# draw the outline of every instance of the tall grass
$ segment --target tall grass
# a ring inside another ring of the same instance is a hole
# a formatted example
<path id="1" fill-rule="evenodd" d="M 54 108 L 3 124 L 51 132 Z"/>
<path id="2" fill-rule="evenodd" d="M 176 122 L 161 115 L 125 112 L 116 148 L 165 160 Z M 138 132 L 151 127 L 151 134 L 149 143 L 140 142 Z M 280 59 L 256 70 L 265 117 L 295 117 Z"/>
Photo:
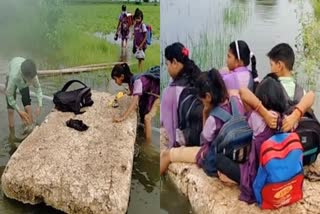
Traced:
<path id="1" fill-rule="evenodd" d="M 191 52 L 191 57 L 200 68 L 201 70 L 205 71 L 214 68 L 220 69 L 225 66 L 225 61 L 229 45 L 229 43 L 235 39 L 239 32 L 241 32 L 242 28 L 248 21 L 252 11 L 251 5 L 247 2 L 243 2 L 233 1 L 229 6 L 223 9 L 223 18 L 220 23 L 213 23 L 217 26 L 223 25 L 223 28 L 216 30 L 211 28 L 213 27 L 208 25 L 200 32 L 184 32 L 188 34 L 187 39 L 186 46 L 190 48 Z M 161 77 L 161 88 L 162 90 L 168 85 L 169 77 L 165 69 L 163 51 L 162 49 L 161 57 L 162 55 L 162 60 L 161 64 L 163 67 Z M 163 40 L 162 47 L 164 49 L 167 44 Z M 205 19 L 202 23 L 206 23 Z M 174 32 L 167 32 L 170 33 L 176 33 Z"/>
<path id="2" fill-rule="evenodd" d="M 319 90 L 317 86 L 319 82 L 320 73 L 318 72 L 320 68 L 319 62 L 320 60 L 320 54 L 319 50 L 320 46 L 320 18 L 320 2 L 316 0 L 311 1 L 311 2 L 314 9 L 313 13 L 308 13 L 303 9 L 304 1 L 300 1 L 300 5 L 302 9 L 302 13 L 300 15 L 300 19 L 301 27 L 299 35 L 296 39 L 297 57 L 297 66 L 301 72 L 297 73 L 296 76 L 298 79 L 304 86 L 306 90 Z"/>

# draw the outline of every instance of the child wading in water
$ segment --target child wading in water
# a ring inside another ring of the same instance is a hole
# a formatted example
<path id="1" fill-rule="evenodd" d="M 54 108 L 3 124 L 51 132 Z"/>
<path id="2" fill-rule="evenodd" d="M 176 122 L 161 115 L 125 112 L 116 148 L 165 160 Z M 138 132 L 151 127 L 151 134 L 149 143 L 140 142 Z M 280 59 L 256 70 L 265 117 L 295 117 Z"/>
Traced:
<path id="1" fill-rule="evenodd" d="M 134 20 L 135 22 L 134 27 L 134 31 L 133 50 L 133 54 L 135 54 L 137 59 L 138 59 L 138 70 L 141 71 L 143 66 L 142 63 L 145 57 L 145 53 L 147 46 L 147 42 L 146 44 L 147 38 L 147 28 L 145 24 L 143 22 L 143 12 L 137 8 L 134 15 Z"/>
<path id="2" fill-rule="evenodd" d="M 128 18 L 126 9 L 126 5 L 122 5 L 122 10 L 120 14 L 118 19 L 118 23 L 116 32 L 115 39 L 116 41 L 118 38 L 120 32 L 121 41 L 122 40 L 121 44 L 122 48 L 126 48 L 127 46 L 127 41 L 129 37 L 130 29 L 129 19 Z"/>
<path id="3" fill-rule="evenodd" d="M 227 90 L 238 90 L 243 87 L 246 87 L 253 91 L 258 83 L 259 82 L 258 75 L 256 68 L 256 59 L 254 55 L 250 50 L 246 42 L 241 40 L 237 40 L 229 44 L 229 49 L 227 55 L 227 63 L 228 71 L 221 71 Z M 251 60 L 251 72 L 248 67 L 250 63 Z"/>
<path id="4" fill-rule="evenodd" d="M 134 76 L 131 72 L 129 66 L 125 63 L 115 65 L 112 71 L 111 76 L 119 86 L 125 83 L 129 85 L 130 94 L 132 98 L 129 108 L 119 117 L 113 118 L 114 122 L 120 122 L 124 120 L 134 111 L 139 107 L 139 112 L 141 121 L 145 126 L 145 132 L 146 140 L 149 144 L 151 142 L 152 126 L 152 119 L 156 114 L 159 109 L 160 105 L 160 80 L 143 74 Z"/>
<path id="5" fill-rule="evenodd" d="M 198 76 L 201 72 L 197 65 L 189 58 L 189 50 L 180 43 L 174 43 L 166 47 L 165 52 L 166 63 L 167 69 L 169 74 L 173 81 L 163 90 L 162 95 L 160 121 L 161 125 L 166 131 L 166 133 L 169 139 L 169 148 L 177 146 L 176 142 L 177 142 L 176 130 L 178 126 L 178 113 L 177 113 L 179 102 L 179 98 L 184 88 L 194 86 L 195 81 Z"/>
<path id="6" fill-rule="evenodd" d="M 41 111 L 42 105 L 42 91 L 40 83 L 37 75 L 37 71 L 35 63 L 29 59 L 25 59 L 21 57 L 15 57 L 10 61 L 9 66 L 9 70 L 6 77 L 6 99 L 7 103 L 8 117 L 10 133 L 9 140 L 12 141 L 19 140 L 15 137 L 14 118 L 14 114 L 16 111 L 26 126 L 25 132 L 30 132 L 34 121 L 32 112 L 29 86 L 35 86 L 38 103 L 38 107 L 36 109 L 35 116 L 38 117 Z M 20 109 L 16 101 L 16 92 L 17 88 L 20 91 L 22 103 L 24 107 L 24 111 Z"/>

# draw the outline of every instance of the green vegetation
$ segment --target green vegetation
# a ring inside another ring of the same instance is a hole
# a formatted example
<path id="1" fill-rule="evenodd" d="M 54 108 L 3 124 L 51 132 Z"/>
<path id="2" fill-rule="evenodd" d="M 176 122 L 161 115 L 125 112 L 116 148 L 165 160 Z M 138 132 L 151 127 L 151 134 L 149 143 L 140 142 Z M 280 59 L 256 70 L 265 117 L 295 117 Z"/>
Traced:
<path id="1" fill-rule="evenodd" d="M 300 21 L 302 25 L 301 31 L 297 39 L 297 53 L 298 51 L 297 60 L 297 65 L 299 72 L 300 70 L 305 71 L 297 73 L 297 76 L 301 78 L 308 90 L 316 90 L 318 75 L 316 71 L 320 69 L 319 63 L 320 59 L 320 54 L 319 50 L 320 46 L 320 1 L 318 0 L 311 1 L 314 10 L 312 14 L 304 12 L 301 15 Z M 302 9 L 303 7 L 304 1 L 300 2 Z"/>
<path id="2" fill-rule="evenodd" d="M 120 49 L 119 45 L 112 44 L 95 36 L 94 32 L 100 32 L 107 34 L 114 32 L 117 25 L 118 17 L 121 10 L 121 3 L 101 3 L 97 4 L 81 3 L 75 3 L 71 4 L 61 0 L 28 0 L 28 2 L 23 0 L 2 0 L 0 3 L 0 53 L 6 57 L 10 58 L 18 54 L 37 59 L 41 68 L 51 68 L 75 66 L 76 65 L 118 61 L 120 53 Z M 160 7 L 152 4 L 143 4 L 138 6 L 144 13 L 144 20 L 146 24 L 151 24 L 153 28 L 154 38 L 158 38 L 160 34 Z M 145 68 L 159 63 L 159 44 L 154 44 L 147 48 Z M 127 8 L 129 12 L 133 12 L 138 5 L 132 4 L 128 4 Z M 134 56 L 131 61 L 135 62 Z M 132 71 L 136 71 L 135 66 Z"/>

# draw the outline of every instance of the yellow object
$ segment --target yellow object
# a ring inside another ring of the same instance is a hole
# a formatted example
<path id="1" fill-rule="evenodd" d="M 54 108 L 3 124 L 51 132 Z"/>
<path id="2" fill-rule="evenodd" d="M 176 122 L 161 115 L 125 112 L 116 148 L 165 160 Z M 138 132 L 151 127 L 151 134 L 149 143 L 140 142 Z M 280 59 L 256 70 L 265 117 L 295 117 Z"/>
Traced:
<path id="1" fill-rule="evenodd" d="M 115 99 L 109 102 L 108 106 L 110 107 L 114 105 L 116 103 L 118 103 L 116 102 L 126 94 L 123 92 L 118 92 L 115 97 Z"/>
<path id="2" fill-rule="evenodd" d="M 116 96 L 117 101 L 118 100 L 124 96 L 126 94 L 123 92 L 118 92 Z"/>

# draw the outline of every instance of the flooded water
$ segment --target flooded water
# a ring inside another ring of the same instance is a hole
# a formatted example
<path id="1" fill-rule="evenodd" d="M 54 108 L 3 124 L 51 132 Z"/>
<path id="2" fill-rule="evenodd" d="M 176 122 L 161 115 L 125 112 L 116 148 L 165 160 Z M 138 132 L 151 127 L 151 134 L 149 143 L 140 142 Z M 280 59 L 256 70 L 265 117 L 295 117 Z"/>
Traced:
<path id="1" fill-rule="evenodd" d="M 149 213 L 154 212 L 159 210 L 160 181 L 159 176 L 159 133 L 156 128 L 153 132 L 153 141 L 151 145 L 146 145 L 144 141 L 144 137 L 143 131 L 139 128 L 136 142 L 132 177 L 131 190 L 128 213 L 142 213 L 143 210 Z M 72 79 L 79 79 L 89 86 L 94 90 L 108 92 L 114 94 L 123 89 L 110 80 L 110 70 L 102 71 L 69 75 L 41 78 L 40 80 L 43 89 L 43 93 L 48 96 L 52 96 L 54 92 L 61 89 L 64 83 Z M 8 141 L 8 137 L 9 133 L 8 129 L 6 105 L 4 95 L 0 93 L 0 118 L 2 118 L 0 125 L 0 176 L 2 173 L 6 164 L 15 148 Z M 1 191 L 0 198 L 0 214 L 25 214 L 62 213 L 58 211 L 43 205 L 36 206 L 26 205 L 16 201 L 7 199 Z M 36 122 L 40 124 L 53 107 L 52 100 L 44 99 L 44 105 L 42 113 Z M 0 84 L 4 84 L 4 79 L 7 68 L 8 61 L 0 57 Z M 22 132 L 23 128 L 17 114 L 16 116 L 16 130 L 18 137 Z M 159 118 L 152 122 L 154 127 L 159 127 Z M 19 95 L 17 100 L 21 107 Z"/>
<path id="2" fill-rule="evenodd" d="M 162 83 L 162 88 L 166 86 L 169 78 L 165 68 L 164 53 L 164 48 L 168 45 L 177 41 L 181 42 L 191 49 L 191 58 L 204 70 L 214 67 L 219 68 L 226 66 L 225 61 L 229 43 L 237 39 L 245 40 L 249 45 L 251 51 L 255 53 L 257 60 L 257 68 L 261 79 L 270 72 L 269 61 L 266 54 L 272 47 L 279 43 L 284 42 L 289 43 L 294 49 L 300 29 L 299 16 L 301 10 L 310 10 L 311 7 L 307 1 L 302 1 L 302 5 L 298 1 L 288 0 L 202 0 L 200 5 L 199 1 L 189 0 L 166 0 L 161 3 L 161 36 L 161 64 L 163 68 L 161 73 Z M 171 198 L 181 198 L 180 193 L 173 186 L 164 179 L 161 183 L 161 209 L 162 213 L 181 213 L 177 207 L 191 207 L 186 200 L 178 200 L 177 203 L 170 203 Z M 319 118 L 320 116 L 320 101 L 319 103 L 320 93 L 318 89 L 317 94 L 317 102 L 314 108 Z M 303 81 L 297 80 L 303 84 Z M 298 72 L 303 73 L 300 69 Z"/>

